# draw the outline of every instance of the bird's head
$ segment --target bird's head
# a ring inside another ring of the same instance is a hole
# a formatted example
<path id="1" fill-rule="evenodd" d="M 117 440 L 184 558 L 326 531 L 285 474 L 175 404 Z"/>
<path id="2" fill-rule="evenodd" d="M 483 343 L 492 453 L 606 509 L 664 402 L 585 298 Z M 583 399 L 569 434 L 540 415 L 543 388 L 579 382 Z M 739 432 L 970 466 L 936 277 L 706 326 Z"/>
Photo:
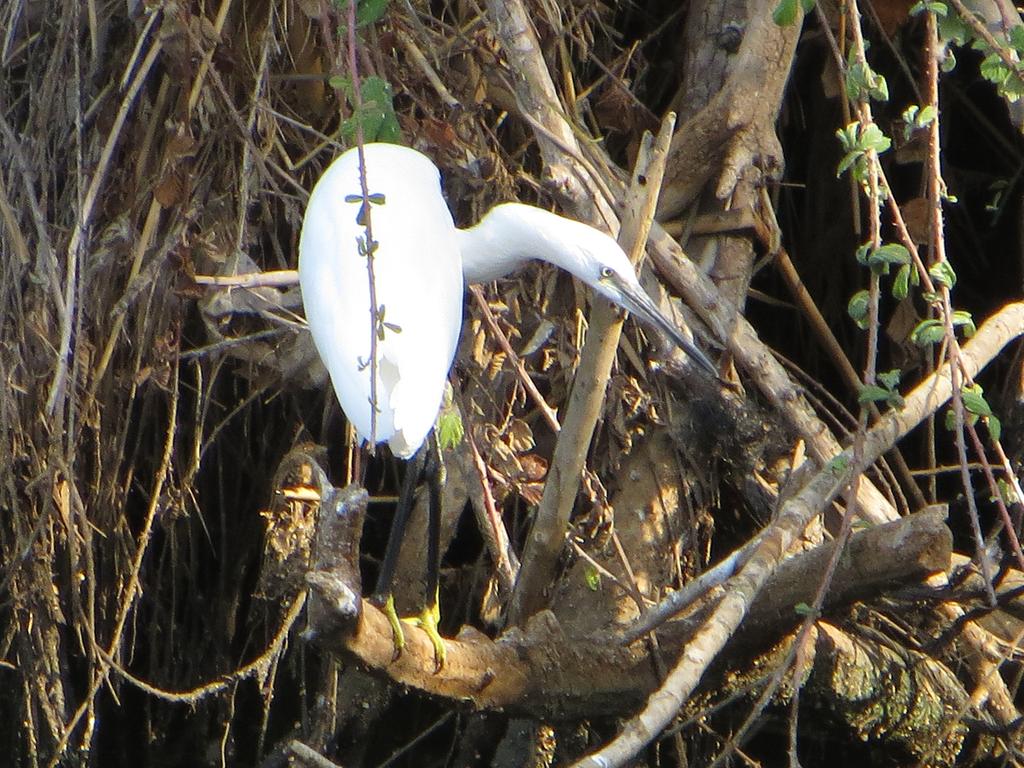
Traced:
<path id="1" fill-rule="evenodd" d="M 462 231 L 463 268 L 471 280 L 488 280 L 507 273 L 511 267 L 531 258 L 538 258 L 563 268 L 617 305 L 632 313 L 642 321 L 657 328 L 667 335 L 702 368 L 717 379 L 717 370 L 704 354 L 680 330 L 677 325 L 664 316 L 641 286 L 629 258 L 615 240 L 607 234 L 590 226 L 536 207 L 515 203 L 504 203 L 493 208 L 475 227 Z"/>
<path id="2" fill-rule="evenodd" d="M 625 309 L 642 321 L 662 331 L 693 360 L 712 376 L 717 378 L 719 372 L 711 362 L 675 324 L 664 315 L 640 284 L 635 271 L 626 254 L 616 241 L 605 233 L 589 227 L 584 227 L 576 244 L 579 249 L 578 270 L 572 270 L 576 276 L 615 304 Z"/>

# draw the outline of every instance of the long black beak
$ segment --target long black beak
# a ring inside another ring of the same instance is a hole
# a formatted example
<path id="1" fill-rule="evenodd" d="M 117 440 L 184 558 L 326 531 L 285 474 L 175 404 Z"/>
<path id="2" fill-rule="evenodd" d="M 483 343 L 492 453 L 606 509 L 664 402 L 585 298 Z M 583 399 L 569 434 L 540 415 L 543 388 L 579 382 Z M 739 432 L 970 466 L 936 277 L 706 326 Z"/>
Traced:
<path id="1" fill-rule="evenodd" d="M 622 298 L 622 306 L 642 321 L 656 328 L 664 333 L 696 363 L 715 379 L 719 377 L 718 370 L 702 351 L 695 346 L 657 307 L 649 296 L 638 286 L 631 285 L 621 280 L 616 280 L 616 286 Z"/>

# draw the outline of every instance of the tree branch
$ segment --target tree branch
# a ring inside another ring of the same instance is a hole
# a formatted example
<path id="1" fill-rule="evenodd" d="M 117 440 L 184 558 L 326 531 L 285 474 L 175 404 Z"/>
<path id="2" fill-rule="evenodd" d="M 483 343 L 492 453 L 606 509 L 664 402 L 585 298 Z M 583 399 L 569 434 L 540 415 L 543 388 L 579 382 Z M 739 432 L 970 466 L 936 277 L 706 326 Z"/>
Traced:
<path id="1" fill-rule="evenodd" d="M 792 544 L 823 507 L 822 502 L 829 503 L 858 475 L 864 471 L 898 440 L 944 404 L 952 395 L 950 367 L 947 363 L 926 379 L 907 396 L 903 410 L 889 412 L 867 432 L 861 454 L 856 457 L 850 448 L 837 456 L 793 498 L 786 502 L 750 559 L 730 582 L 723 598 L 683 652 L 677 664 L 640 713 L 628 722 L 620 735 L 604 747 L 575 764 L 583 768 L 607 768 L 625 764 L 660 733 L 693 692 L 707 668 L 735 633 L 756 598 Z M 1024 333 L 1024 303 L 1009 304 L 986 322 L 963 348 L 962 365 L 972 377 L 1008 343 Z"/>

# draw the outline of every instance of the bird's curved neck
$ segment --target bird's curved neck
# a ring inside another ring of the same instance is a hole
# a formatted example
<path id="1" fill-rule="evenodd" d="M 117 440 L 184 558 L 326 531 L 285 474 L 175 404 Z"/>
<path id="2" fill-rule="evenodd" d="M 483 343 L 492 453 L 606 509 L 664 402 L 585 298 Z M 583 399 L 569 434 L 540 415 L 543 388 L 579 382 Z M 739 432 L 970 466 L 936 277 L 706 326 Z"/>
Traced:
<path id="1" fill-rule="evenodd" d="M 459 235 L 464 275 L 467 282 L 487 282 L 507 275 L 532 258 L 544 260 L 579 276 L 581 267 L 578 251 L 574 246 L 578 233 L 576 229 L 583 225 L 536 207 L 517 203 L 505 203 L 494 207 L 473 227 L 459 231 Z"/>

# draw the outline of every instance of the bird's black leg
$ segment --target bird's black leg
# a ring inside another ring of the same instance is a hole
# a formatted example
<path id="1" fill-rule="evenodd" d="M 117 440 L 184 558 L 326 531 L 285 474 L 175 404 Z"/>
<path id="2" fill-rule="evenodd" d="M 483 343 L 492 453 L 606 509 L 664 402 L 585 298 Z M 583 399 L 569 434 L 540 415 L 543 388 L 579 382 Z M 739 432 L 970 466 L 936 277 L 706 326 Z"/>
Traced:
<path id="1" fill-rule="evenodd" d="M 423 475 L 428 449 L 426 445 L 414 454 L 407 466 L 376 586 L 373 599 L 382 605 L 390 621 L 394 637 L 395 656 L 400 655 L 405 643 L 404 635 L 394 604 L 393 581 L 401 546 L 414 503 L 415 490 Z"/>
<path id="2" fill-rule="evenodd" d="M 420 615 L 404 620 L 421 628 L 427 633 L 434 647 L 436 672 L 443 667 L 446 655 L 444 643 L 438 632 L 439 606 L 441 491 L 444 481 L 445 470 L 436 436 L 432 433 L 427 442 L 413 457 L 408 464 L 380 571 L 374 597 L 382 605 L 392 627 L 396 657 L 401 654 L 406 639 L 394 604 L 393 581 L 402 542 L 413 507 L 416 488 L 425 475 L 428 483 L 426 593 L 426 604 Z"/>
<path id="3" fill-rule="evenodd" d="M 446 658 L 446 648 L 438 630 L 440 617 L 439 604 L 440 540 L 441 494 L 445 471 L 436 435 L 432 433 L 427 444 L 422 450 L 427 451 L 423 472 L 428 483 L 427 560 L 425 579 L 425 605 L 419 615 L 403 620 L 420 628 L 427 634 L 433 645 L 435 658 L 435 673 L 443 668 Z"/>
<path id="4" fill-rule="evenodd" d="M 427 599 L 436 606 L 438 602 L 439 585 L 442 496 L 442 490 L 445 479 L 445 469 L 437 437 L 433 435 L 429 445 L 426 469 L 429 486 L 427 557 L 427 565 L 425 582 Z"/>
<path id="5" fill-rule="evenodd" d="M 426 605 L 417 623 L 428 633 L 434 646 L 435 656 L 435 671 L 439 671 L 444 665 L 446 655 L 445 647 L 438 631 L 440 617 L 439 602 L 440 557 L 442 498 L 442 489 L 445 479 L 445 469 L 438 439 L 436 433 L 432 433 L 429 442 L 429 451 L 426 464 L 429 497 L 428 502 L 427 547 L 427 564 L 425 578 Z"/>

